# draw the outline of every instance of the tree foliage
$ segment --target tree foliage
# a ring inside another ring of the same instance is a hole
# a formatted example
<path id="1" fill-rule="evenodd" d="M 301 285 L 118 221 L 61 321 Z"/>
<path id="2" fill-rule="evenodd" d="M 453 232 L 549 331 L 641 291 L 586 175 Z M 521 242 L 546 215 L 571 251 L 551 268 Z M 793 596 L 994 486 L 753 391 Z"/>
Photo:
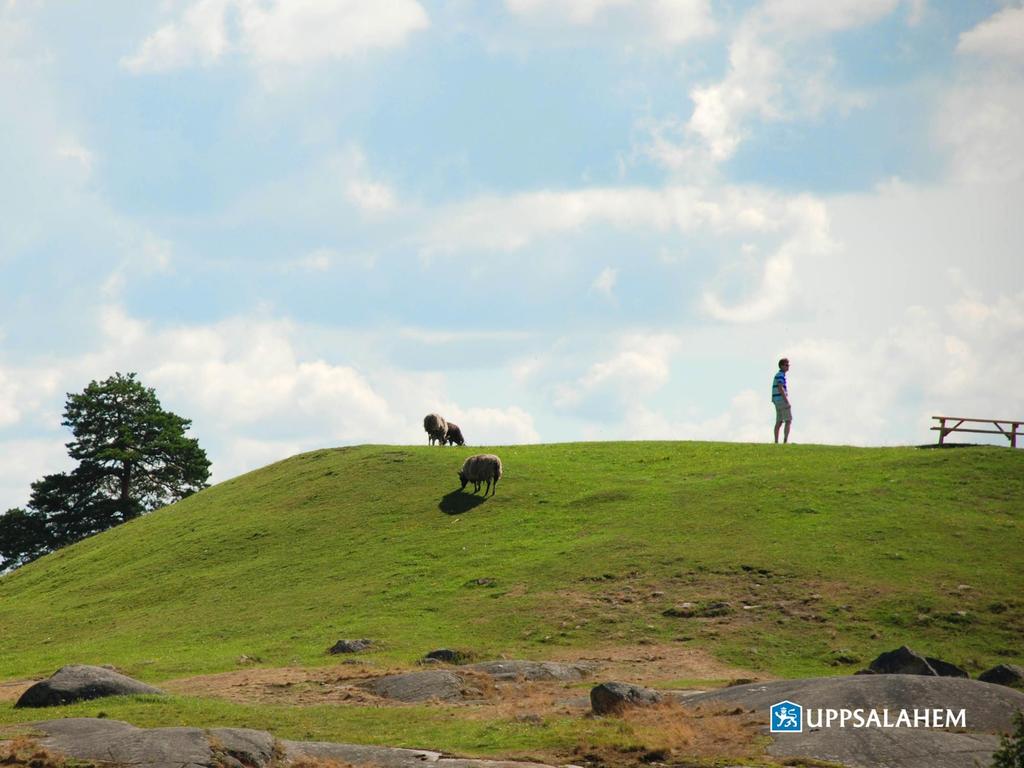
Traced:
<path id="1" fill-rule="evenodd" d="M 993 754 L 993 768 L 1024 768 L 1024 711 L 1019 710 L 1014 714 L 1013 721 L 1015 728 L 1014 734 L 1006 734 L 1001 737 L 1000 749 Z"/>
<path id="2" fill-rule="evenodd" d="M 65 446 L 78 465 L 72 472 L 47 475 L 33 484 L 28 510 L 9 510 L 0 520 L 0 555 L 8 566 L 17 565 L 178 500 L 204 488 L 209 477 L 209 460 L 196 439 L 185 436 L 191 422 L 162 408 L 153 389 L 143 386 L 133 373 L 118 373 L 102 382 L 93 381 L 79 394 L 68 394 L 62 425 L 71 428 L 74 439 Z"/>
<path id="3" fill-rule="evenodd" d="M 44 554 L 50 549 L 45 515 L 35 511 L 13 508 L 0 517 L 0 570 L 19 566 Z"/>

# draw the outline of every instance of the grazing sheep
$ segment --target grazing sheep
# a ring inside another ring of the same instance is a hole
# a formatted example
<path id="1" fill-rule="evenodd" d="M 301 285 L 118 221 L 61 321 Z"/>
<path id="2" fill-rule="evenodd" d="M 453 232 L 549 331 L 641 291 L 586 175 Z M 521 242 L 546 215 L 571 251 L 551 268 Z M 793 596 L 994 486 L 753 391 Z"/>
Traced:
<path id="1" fill-rule="evenodd" d="M 466 444 L 460 428 L 458 425 L 448 421 L 447 426 L 447 443 L 450 445 L 457 445 L 462 446 Z"/>
<path id="2" fill-rule="evenodd" d="M 423 426 L 428 435 L 428 444 L 433 446 L 435 439 L 441 446 L 445 445 L 447 434 L 448 426 L 445 420 L 439 415 L 435 413 L 430 413 L 424 419 Z"/>
<path id="3" fill-rule="evenodd" d="M 462 491 L 470 481 L 474 483 L 474 493 L 479 492 L 481 483 L 486 482 L 485 496 L 496 491 L 496 485 L 502 474 L 502 465 L 499 457 L 492 454 L 480 454 L 468 457 L 459 473 Z"/>

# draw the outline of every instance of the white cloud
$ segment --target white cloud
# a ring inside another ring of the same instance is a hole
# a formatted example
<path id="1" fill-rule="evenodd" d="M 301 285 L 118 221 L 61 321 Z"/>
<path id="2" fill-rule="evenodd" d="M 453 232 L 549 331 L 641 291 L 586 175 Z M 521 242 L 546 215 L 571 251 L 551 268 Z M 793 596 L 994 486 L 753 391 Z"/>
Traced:
<path id="1" fill-rule="evenodd" d="M 287 262 L 281 267 L 284 272 L 325 273 L 337 269 L 368 270 L 373 268 L 376 263 L 376 255 L 368 253 L 346 253 L 333 248 L 325 247 L 320 247 L 301 257 Z"/>
<path id="2" fill-rule="evenodd" d="M 592 289 L 602 294 L 607 298 L 612 299 L 614 290 L 618 275 L 618 270 L 611 267 L 605 267 L 598 275 L 592 284 Z"/>
<path id="3" fill-rule="evenodd" d="M 408 327 L 397 330 L 397 336 L 427 345 L 446 345 L 473 342 L 526 342 L 529 338 L 529 334 L 521 331 L 485 331 L 475 330 L 461 331 L 439 330 L 423 328 Z"/>
<path id="4" fill-rule="evenodd" d="M 780 52 L 772 46 L 765 45 L 753 34 L 745 33 L 737 36 L 729 46 L 730 71 L 724 80 L 714 85 L 696 88 L 690 93 L 694 108 L 687 127 L 694 134 L 702 139 L 714 160 L 721 161 L 732 156 L 743 138 L 743 125 L 749 115 L 755 115 L 766 120 L 779 119 L 782 114 L 779 99 L 783 61 Z"/>
<path id="5" fill-rule="evenodd" d="M 231 45 L 227 36 L 227 12 L 233 6 L 238 4 L 236 0 L 196 0 L 183 12 L 179 20 L 164 25 L 144 40 L 135 54 L 122 58 L 121 65 L 133 73 L 162 72 L 197 65 L 209 66 L 219 60 Z"/>
<path id="6" fill-rule="evenodd" d="M 640 397 L 652 394 L 661 388 L 669 381 L 671 359 L 680 347 L 679 339 L 674 334 L 660 333 L 630 333 L 622 336 L 616 344 L 617 350 L 612 356 L 590 365 L 583 375 L 574 381 L 557 385 L 554 391 L 554 404 L 561 408 L 578 408 L 591 398 L 604 399 L 610 397 L 622 403 L 629 403 Z"/>
<path id="7" fill-rule="evenodd" d="M 1003 59 L 1024 64 L 1024 7 L 1010 7 L 1003 9 L 971 29 L 961 34 L 957 46 L 957 52 L 989 58 Z"/>
<path id="8" fill-rule="evenodd" d="M 525 410 L 516 406 L 501 408 L 483 408 L 479 407 L 463 408 L 453 404 L 440 409 L 448 419 L 459 425 L 468 445 L 528 444 L 540 442 L 540 436 L 535 427 L 533 417 Z"/>
<path id="9" fill-rule="evenodd" d="M 795 345 L 792 351 L 794 419 L 806 441 L 835 442 L 837 438 L 855 444 L 877 444 L 881 435 L 899 435 L 895 442 L 904 442 L 910 434 L 918 444 L 933 442 L 931 415 L 952 415 L 985 418 L 1016 418 L 1024 409 L 1024 395 L 1014 383 L 1024 378 L 1024 362 L 1004 353 L 1024 339 L 1024 312 L 1020 308 L 1024 292 L 972 298 L 964 296 L 944 315 L 920 306 L 909 307 L 901 319 L 881 334 L 853 339 L 824 338 L 808 339 Z M 851 381 L 870 382 L 865 387 L 859 384 L 851 397 Z M 891 436 L 881 442 L 894 442 Z"/>
<path id="10" fill-rule="evenodd" d="M 947 89 L 934 118 L 934 131 L 939 143 L 949 151 L 949 175 L 954 183 L 985 184 L 1006 184 L 1024 179 L 1024 70 L 1018 65 L 1024 65 L 1024 7 L 1007 7 L 960 35 L 956 51 L 962 55 L 956 81 Z"/>
<path id="11" fill-rule="evenodd" d="M 437 212 L 434 223 L 423 236 L 424 247 L 431 251 L 452 252 L 475 249 L 512 252 L 521 249 L 543 236 L 576 232 L 586 227 L 605 224 L 624 230 L 651 230 L 659 232 L 690 232 L 705 229 L 715 231 L 771 231 L 779 229 L 772 215 L 764 213 L 764 208 L 777 208 L 780 198 L 760 191 L 731 188 L 701 190 L 695 187 L 672 186 L 664 188 L 612 187 L 557 191 L 549 190 L 519 194 L 507 197 L 484 197 L 446 207 Z"/>
<path id="12" fill-rule="evenodd" d="M 808 41 L 843 30 L 869 25 L 894 12 L 900 0 L 842 0 L 826 3 L 809 0 L 769 0 L 751 9 L 738 25 L 730 41 L 727 73 L 719 81 L 694 87 L 689 93 L 694 108 L 684 125 L 669 120 L 653 126 L 651 140 L 644 153 L 667 168 L 697 176 L 733 156 L 748 134 L 751 121 L 773 122 L 812 118 L 829 109 L 849 110 L 863 106 L 866 97 L 857 93 L 844 93 L 828 79 L 833 60 L 827 55 L 800 55 Z"/>
<path id="13" fill-rule="evenodd" d="M 241 7 L 241 23 L 246 46 L 255 60 L 265 63 L 303 63 L 316 60 L 347 57 L 375 48 L 393 48 L 404 44 L 410 35 L 429 26 L 429 19 L 425 10 L 416 0 L 376 0 L 373 4 L 357 0 L 281 0 L 267 7 L 249 1 Z"/>
<path id="14" fill-rule="evenodd" d="M 901 0 L 833 0 L 823 3 L 812 0 L 765 0 L 759 11 L 764 25 L 798 36 L 811 35 L 860 27 L 873 23 L 890 14 L 899 6 Z"/>
<path id="15" fill-rule="evenodd" d="M 633 19 L 646 33 L 649 38 L 673 45 L 714 34 L 716 27 L 708 0 L 506 0 L 506 7 L 512 14 L 532 20 L 591 28 L 601 22 L 621 27 Z"/>
<path id="16" fill-rule="evenodd" d="M 32 439 L 13 439 L 0 441 L 0 453 L 4 458 L 0 465 L 0 515 L 10 508 L 22 506 L 27 502 L 31 493 L 31 483 L 46 475 L 69 470 L 74 467 L 74 462 L 68 457 L 64 439 L 56 438 L 47 439 L 36 438 Z"/>
<path id="17" fill-rule="evenodd" d="M 396 200 L 394 192 L 389 186 L 383 183 L 360 179 L 354 179 L 346 186 L 346 198 L 364 213 L 369 214 L 379 214 L 391 211 L 396 207 Z"/>
<path id="18" fill-rule="evenodd" d="M 632 403 L 623 411 L 621 420 L 610 424 L 592 425 L 587 428 L 587 439 L 615 440 L 700 440 L 742 442 L 764 442 L 771 438 L 771 426 L 768 422 L 770 406 L 766 410 L 764 397 L 760 397 L 752 390 L 746 389 L 739 392 L 731 398 L 728 410 L 707 417 L 694 419 L 674 418 L 641 402 Z"/>
<path id="19" fill-rule="evenodd" d="M 793 228 L 793 234 L 778 247 L 763 263 L 760 285 L 752 295 L 731 306 L 727 306 L 715 291 L 705 290 L 702 296 L 702 309 L 717 320 L 741 323 L 762 321 L 774 315 L 789 303 L 796 288 L 793 282 L 797 265 L 824 256 L 833 246 L 830 236 L 827 209 L 822 202 L 810 197 L 793 199 L 786 207 L 787 218 Z M 751 255 L 757 251 L 747 244 L 741 249 Z"/>
<path id="20" fill-rule="evenodd" d="M 67 138 L 59 144 L 56 151 L 59 157 L 72 161 L 80 167 L 86 176 L 91 175 L 95 162 L 95 158 L 94 153 L 82 145 L 77 139 L 71 138 Z"/>
<path id="21" fill-rule="evenodd" d="M 0 366 L 0 428 L 9 428 L 28 420 L 39 421 L 41 417 L 53 418 L 52 407 L 53 398 L 59 393 L 60 377 L 58 371 L 51 367 L 14 367 Z M 59 417 L 55 420 L 59 423 Z"/>
<path id="22" fill-rule="evenodd" d="M 274 0 L 269 3 L 252 0 L 196 0 L 175 20 L 163 26 L 144 41 L 135 54 L 122 59 L 122 66 L 135 73 L 167 71 L 197 65 L 208 66 L 219 61 L 230 51 L 239 51 L 256 65 L 265 66 L 306 64 L 326 60 L 347 58 L 375 49 L 393 48 L 404 44 L 411 35 L 430 26 L 428 15 L 417 0 L 378 0 L 372 4 L 356 0 Z M 230 31 L 237 26 L 237 39 L 231 39 Z M 229 26 L 228 16 L 234 16 L 237 23 Z"/>
<path id="23" fill-rule="evenodd" d="M 1024 179 L 1024 79 L 985 73 L 968 77 L 949 91 L 936 121 L 936 131 L 939 139 L 950 151 L 950 175 L 954 181 L 972 183 L 1005 183 Z"/>
<path id="24" fill-rule="evenodd" d="M 714 319 L 729 322 L 759 322 L 778 312 L 793 294 L 793 278 L 801 264 L 827 254 L 831 247 L 827 210 L 821 201 L 807 195 L 788 197 L 756 189 L 722 187 L 703 189 L 673 185 L 662 189 L 631 187 L 524 193 L 506 198 L 483 198 L 458 204 L 441 211 L 422 240 L 427 253 L 481 250 L 518 251 L 546 236 L 580 233 L 586 227 L 610 225 L 618 229 L 707 235 L 711 238 L 743 233 L 760 237 L 764 243 L 743 243 L 739 260 L 751 263 L 760 274 L 760 286 L 747 298 L 725 300 L 718 284 L 729 285 L 734 259 L 723 250 L 717 260 L 725 270 L 715 281 L 716 287 L 708 287 L 702 292 L 701 309 Z M 610 266 L 592 283 L 591 288 L 611 298 L 618 273 Z M 763 249 L 767 254 L 762 261 L 754 258 Z"/>

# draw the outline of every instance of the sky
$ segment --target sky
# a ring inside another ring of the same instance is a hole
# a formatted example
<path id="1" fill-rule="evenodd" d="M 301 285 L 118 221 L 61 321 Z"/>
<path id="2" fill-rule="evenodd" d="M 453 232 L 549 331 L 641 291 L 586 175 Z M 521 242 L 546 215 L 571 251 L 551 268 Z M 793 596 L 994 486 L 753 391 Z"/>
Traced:
<path id="1" fill-rule="evenodd" d="M 770 385 L 780 357 L 789 357 L 794 442 L 872 446 L 932 443 L 931 415 L 1024 419 L 1024 9 L 1019 2 L 911 0 L 374 0 L 104 0 L 98 3 L 0 0 L 0 511 L 26 502 L 33 479 L 71 468 L 61 416 L 67 394 L 119 372 L 135 371 L 168 410 L 190 419 L 217 482 L 305 450 L 361 443 L 427 444 L 422 417 L 433 410 L 460 424 L 469 445 L 621 439 L 772 441 Z"/>

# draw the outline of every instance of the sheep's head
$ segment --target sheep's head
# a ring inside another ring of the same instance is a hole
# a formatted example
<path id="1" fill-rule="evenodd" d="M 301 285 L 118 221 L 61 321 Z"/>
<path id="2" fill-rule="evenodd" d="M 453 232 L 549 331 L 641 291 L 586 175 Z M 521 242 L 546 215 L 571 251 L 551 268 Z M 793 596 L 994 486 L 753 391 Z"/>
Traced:
<path id="1" fill-rule="evenodd" d="M 459 478 L 461 482 L 461 489 L 459 490 L 464 490 L 469 481 L 464 472 L 460 470 L 458 473 Z"/>

